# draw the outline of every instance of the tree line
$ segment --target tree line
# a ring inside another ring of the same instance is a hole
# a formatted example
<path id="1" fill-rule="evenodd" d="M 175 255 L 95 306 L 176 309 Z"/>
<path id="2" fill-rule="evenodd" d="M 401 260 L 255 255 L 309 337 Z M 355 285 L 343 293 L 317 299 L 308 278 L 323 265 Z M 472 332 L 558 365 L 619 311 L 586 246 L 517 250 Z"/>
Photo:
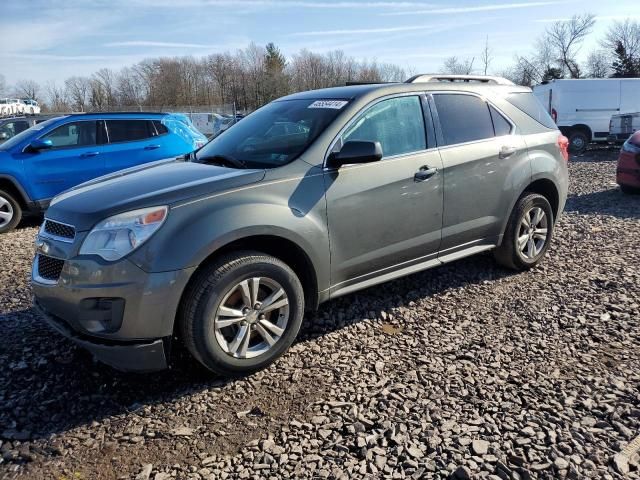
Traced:
<path id="1" fill-rule="evenodd" d="M 12 91 L 15 96 L 33 98 L 43 103 L 46 110 L 58 112 L 69 111 L 111 110 L 125 108 L 142 109 L 148 107 L 167 109 L 183 106 L 201 106 L 208 107 L 234 104 L 238 110 L 250 111 L 280 96 L 299 91 L 342 85 L 348 82 L 371 82 L 402 81 L 414 73 L 393 64 L 355 60 L 340 50 L 321 54 L 304 49 L 287 59 L 273 42 L 261 47 L 253 43 L 245 49 L 197 58 L 189 56 L 151 58 L 118 70 L 103 68 L 89 76 L 72 76 L 61 83 L 49 82 L 43 85 L 33 80 L 21 80 L 10 90 L 0 74 L 0 92 Z M 509 67 L 497 73 L 492 67 L 494 52 L 488 36 L 478 57 L 464 58 L 453 56 L 445 59 L 440 73 L 461 74 L 495 74 L 503 76 L 521 85 L 530 86 L 553 79 L 574 78 L 640 77 L 640 22 L 629 19 L 613 22 L 603 37 L 597 40 L 598 48 L 590 51 L 583 62 L 577 60 L 584 42 L 592 33 L 597 18 L 591 14 L 582 14 L 551 23 L 534 43 L 530 52 L 516 55 Z"/>

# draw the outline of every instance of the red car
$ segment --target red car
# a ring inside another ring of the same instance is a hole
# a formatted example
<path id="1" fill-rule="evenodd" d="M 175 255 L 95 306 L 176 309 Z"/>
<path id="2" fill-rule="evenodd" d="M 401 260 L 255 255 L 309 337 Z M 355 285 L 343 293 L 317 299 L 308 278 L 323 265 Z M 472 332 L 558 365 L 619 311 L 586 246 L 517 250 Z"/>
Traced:
<path id="1" fill-rule="evenodd" d="M 616 180 L 623 193 L 640 193 L 640 131 L 636 131 L 623 145 L 618 159 Z"/>

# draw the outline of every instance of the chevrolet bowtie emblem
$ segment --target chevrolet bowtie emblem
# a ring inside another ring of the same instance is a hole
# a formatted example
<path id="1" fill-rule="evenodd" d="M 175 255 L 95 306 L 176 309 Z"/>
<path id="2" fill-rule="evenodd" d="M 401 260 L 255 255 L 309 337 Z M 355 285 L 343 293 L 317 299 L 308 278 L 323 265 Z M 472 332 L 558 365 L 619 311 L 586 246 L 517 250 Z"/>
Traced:
<path id="1" fill-rule="evenodd" d="M 43 240 L 38 238 L 36 241 L 36 249 L 38 253 L 47 254 L 48 254 L 50 249 L 50 245 L 48 243 Z"/>

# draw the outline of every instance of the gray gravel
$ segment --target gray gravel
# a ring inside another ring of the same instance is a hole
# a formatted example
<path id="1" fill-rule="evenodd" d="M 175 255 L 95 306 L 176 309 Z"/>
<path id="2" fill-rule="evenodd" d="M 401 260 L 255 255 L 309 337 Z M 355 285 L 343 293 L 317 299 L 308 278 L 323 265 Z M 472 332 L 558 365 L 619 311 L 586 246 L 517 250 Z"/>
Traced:
<path id="1" fill-rule="evenodd" d="M 569 478 L 639 478 L 640 425 L 640 198 L 623 196 L 614 184 L 615 151 L 597 150 L 571 161 L 571 194 L 547 260 L 536 270 L 516 275 L 496 267 L 489 255 L 468 259 L 336 300 L 324 306 L 315 318 L 309 318 L 299 342 L 274 366 L 248 378 L 232 381 L 213 378 L 183 354 L 169 371 L 151 375 L 123 375 L 92 361 L 90 356 L 38 323 L 30 309 L 29 271 L 36 228 L 33 224 L 0 238 L 0 478 L 152 479 L 285 478 L 486 478 L 490 479 Z"/>

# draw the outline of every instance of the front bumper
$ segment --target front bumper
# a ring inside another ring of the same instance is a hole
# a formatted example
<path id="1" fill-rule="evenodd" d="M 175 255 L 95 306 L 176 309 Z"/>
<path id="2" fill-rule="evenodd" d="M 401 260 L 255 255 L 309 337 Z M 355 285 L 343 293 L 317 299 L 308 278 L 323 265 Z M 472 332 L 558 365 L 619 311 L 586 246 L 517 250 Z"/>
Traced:
<path id="1" fill-rule="evenodd" d="M 42 278 L 37 267 L 44 255 L 39 252 L 34 261 L 32 280 L 35 306 L 49 325 L 60 333 L 94 354 L 97 359 L 120 370 L 133 371 L 149 371 L 167 368 L 167 353 L 166 348 L 173 333 L 175 319 L 181 296 L 194 268 L 169 272 L 147 273 L 125 258 L 112 264 L 95 257 L 76 256 L 60 261 L 64 262 L 58 278 L 53 280 Z M 61 257 L 56 250 L 53 243 L 48 253 Z"/>
<path id="2" fill-rule="evenodd" d="M 93 354 L 96 359 L 118 370 L 133 372 L 147 372 L 161 370 L 167 367 L 168 353 L 165 349 L 165 342 L 161 339 L 143 343 L 122 344 L 103 342 L 99 340 L 80 335 L 67 326 L 63 320 L 49 313 L 41 307 L 35 298 L 34 307 L 44 321 L 57 332 Z"/>

